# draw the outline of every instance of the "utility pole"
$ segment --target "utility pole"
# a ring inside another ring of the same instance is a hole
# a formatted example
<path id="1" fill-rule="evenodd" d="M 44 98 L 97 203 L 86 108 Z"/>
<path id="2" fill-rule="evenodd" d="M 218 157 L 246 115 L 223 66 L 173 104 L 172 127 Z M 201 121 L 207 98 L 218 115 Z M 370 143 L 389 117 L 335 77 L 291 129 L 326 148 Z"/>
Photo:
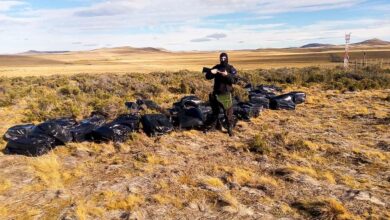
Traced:
<path id="1" fill-rule="evenodd" d="M 350 41 L 351 33 L 347 34 L 345 34 L 345 48 L 344 63 L 344 68 L 347 69 L 348 69 L 349 65 L 349 45 Z"/>
<path id="2" fill-rule="evenodd" d="M 366 67 L 367 66 L 366 53 L 365 51 L 363 54 L 363 66 Z"/>

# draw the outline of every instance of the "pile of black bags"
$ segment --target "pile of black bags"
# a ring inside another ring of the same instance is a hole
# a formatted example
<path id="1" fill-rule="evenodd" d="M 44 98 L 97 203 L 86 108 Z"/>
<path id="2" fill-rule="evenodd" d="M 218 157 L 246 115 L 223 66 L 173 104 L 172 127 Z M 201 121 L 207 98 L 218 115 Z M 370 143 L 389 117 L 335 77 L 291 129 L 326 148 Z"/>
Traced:
<path id="1" fill-rule="evenodd" d="M 36 126 L 31 124 L 15 126 L 11 128 L 4 134 L 4 138 L 8 143 L 5 150 L 5 153 L 12 154 L 30 155 L 35 156 L 41 155 L 46 153 L 57 146 L 65 144 L 73 140 L 71 132 L 72 128 L 78 123 L 74 119 L 70 118 L 62 118 L 47 121 Z"/>
<path id="2" fill-rule="evenodd" d="M 135 114 L 125 114 L 127 115 L 122 115 L 117 118 L 111 122 L 102 125 L 92 130 L 90 134 L 90 140 L 98 142 L 110 141 L 119 142 L 123 142 L 127 140 L 129 136 L 132 132 L 138 131 L 140 122 L 140 117 Z"/>
<path id="3" fill-rule="evenodd" d="M 209 116 L 212 112 L 211 107 L 195 96 L 187 96 L 182 98 L 179 102 L 174 103 L 172 108 L 169 111 L 171 118 L 173 124 L 180 129 L 199 129 L 203 127 L 205 122 Z"/>
<path id="4" fill-rule="evenodd" d="M 46 153 L 57 146 L 72 142 L 82 142 L 86 141 L 101 142 L 111 141 L 118 142 L 123 142 L 127 140 L 133 132 L 138 132 L 140 128 L 149 136 L 157 136 L 166 134 L 176 129 L 203 129 L 207 120 L 211 117 L 212 109 L 208 103 L 203 101 L 195 96 L 185 96 L 179 101 L 173 104 L 172 108 L 165 110 L 151 100 L 144 100 L 140 99 L 135 102 L 129 102 L 125 103 L 130 113 L 122 115 L 109 122 L 105 114 L 94 112 L 90 117 L 78 122 L 72 118 L 62 118 L 49 120 L 38 125 L 30 124 L 13 126 L 4 134 L 3 139 L 8 142 L 4 151 L 7 154 L 17 154 L 29 156 L 38 156 Z M 254 117 L 258 117 L 264 109 L 272 109 L 277 110 L 281 109 L 292 110 L 299 104 L 304 103 L 306 99 L 306 94 L 302 92 L 292 92 L 285 94 L 280 94 L 282 89 L 275 86 L 264 86 L 264 85 L 253 87 L 249 85 L 245 87 L 249 94 L 249 102 L 242 102 L 235 97 L 233 104 L 234 114 L 237 120 L 242 120 L 247 121 Z M 222 113 L 219 118 L 220 124 L 226 128 L 225 118 Z M 158 112 L 154 114 L 141 114 L 141 112 L 148 109 Z"/>
<path id="5" fill-rule="evenodd" d="M 173 126 L 171 122 L 168 117 L 162 114 L 148 114 L 142 116 L 141 120 L 143 128 L 143 131 L 149 136 L 157 136 L 165 134 L 170 132 L 173 131 Z"/>
<path id="6" fill-rule="evenodd" d="M 254 87 L 248 84 L 245 88 L 249 91 L 249 103 L 259 106 L 261 106 L 266 109 L 279 110 L 294 110 L 297 104 L 304 103 L 306 99 L 306 95 L 304 92 L 300 92 L 296 91 L 285 94 L 279 94 L 283 91 L 281 88 L 274 86 L 270 86 L 262 85 Z"/>

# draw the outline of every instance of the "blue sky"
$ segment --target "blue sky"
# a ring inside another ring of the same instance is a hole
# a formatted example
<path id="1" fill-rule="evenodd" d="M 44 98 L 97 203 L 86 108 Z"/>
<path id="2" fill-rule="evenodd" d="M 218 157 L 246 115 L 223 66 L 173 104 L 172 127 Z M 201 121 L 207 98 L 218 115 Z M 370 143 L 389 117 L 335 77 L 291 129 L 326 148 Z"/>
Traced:
<path id="1" fill-rule="evenodd" d="M 187 50 L 215 50 L 250 49 L 276 47 L 292 47 L 315 42 L 324 43 L 341 44 L 345 33 L 351 32 L 353 42 L 374 38 L 390 40 L 390 0 L 367 1 L 363 0 L 302 0 L 298 1 L 284 0 L 192 0 L 181 1 L 173 0 L 66 0 L 59 1 L 46 0 L 0 0 L 0 53 L 15 53 L 30 50 L 87 50 L 104 47 L 130 46 L 139 47 L 158 47 L 176 51 Z"/>

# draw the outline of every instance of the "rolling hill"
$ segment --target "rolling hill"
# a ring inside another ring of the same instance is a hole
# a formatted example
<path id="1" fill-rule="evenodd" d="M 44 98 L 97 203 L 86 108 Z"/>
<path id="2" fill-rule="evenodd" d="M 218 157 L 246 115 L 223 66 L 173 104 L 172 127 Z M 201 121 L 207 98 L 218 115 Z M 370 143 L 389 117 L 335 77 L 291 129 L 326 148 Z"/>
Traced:
<path id="1" fill-rule="evenodd" d="M 352 43 L 351 46 L 368 46 L 366 47 L 375 46 L 383 46 L 390 45 L 390 43 L 389 41 L 385 41 L 377 38 L 372 38 L 374 39 L 370 39 L 363 41 L 355 43 Z M 319 43 L 310 43 L 299 47 L 303 49 L 308 48 L 323 48 L 336 47 L 340 47 L 344 46 L 344 44 L 338 45 L 329 44 Z"/>
<path id="2" fill-rule="evenodd" d="M 390 42 L 389 41 L 385 41 L 377 38 L 372 38 L 374 39 L 371 39 L 360 42 L 354 44 L 352 45 L 365 46 L 371 46 L 386 45 L 390 45 Z"/>
<path id="3" fill-rule="evenodd" d="M 216 65 L 220 51 L 168 51 L 164 49 L 148 47 L 143 48 L 127 47 L 103 48 L 86 51 L 31 51 L 28 53 L 16 55 L 0 55 L 0 76 L 28 76 L 62 74 L 67 74 L 90 73 L 96 74 L 109 73 L 124 73 L 135 72 L 148 73 L 158 71 L 177 71 L 185 69 L 196 71 L 200 71 L 202 67 Z M 238 50 L 228 51 L 232 64 L 237 68 L 243 70 L 251 70 L 261 68 L 295 67 L 316 66 L 321 66 L 334 67 L 340 63 L 330 61 L 329 56 L 336 55 L 342 57 L 344 52 L 343 46 L 327 46 L 324 44 L 310 44 L 302 48 L 291 48 L 248 50 Z M 387 60 L 390 56 L 390 45 L 385 45 L 383 40 L 374 39 L 351 46 L 350 56 L 356 59 L 360 59 L 364 51 L 369 59 L 384 59 L 384 64 L 389 65 Z"/>
<path id="4" fill-rule="evenodd" d="M 331 47 L 336 45 L 328 44 L 312 43 L 309 44 L 307 44 L 300 47 L 301 48 L 310 48 L 325 47 Z"/>

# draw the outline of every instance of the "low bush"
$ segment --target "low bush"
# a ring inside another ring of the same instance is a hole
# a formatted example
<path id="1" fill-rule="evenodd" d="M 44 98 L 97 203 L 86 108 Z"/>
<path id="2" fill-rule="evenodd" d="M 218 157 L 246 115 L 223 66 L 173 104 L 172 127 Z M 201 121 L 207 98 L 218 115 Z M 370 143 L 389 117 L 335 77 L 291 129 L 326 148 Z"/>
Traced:
<path id="1" fill-rule="evenodd" d="M 194 94 L 205 100 L 209 99 L 208 95 L 212 90 L 212 81 L 205 79 L 202 73 L 184 70 L 177 72 L 156 72 L 148 74 L 135 73 L 123 74 L 104 74 L 94 75 L 90 74 L 42 76 L 28 77 L 0 78 L 0 108 L 18 104 L 21 100 L 25 100 L 26 105 L 26 121 L 40 121 L 54 117 L 65 116 L 86 117 L 92 111 L 105 111 L 114 116 L 125 111 L 124 102 L 139 98 L 147 98 L 155 100 L 167 100 L 163 97 L 175 97 L 186 94 Z M 282 87 L 287 85 L 304 86 L 320 85 L 325 89 L 347 90 L 351 91 L 373 89 L 390 89 L 390 70 L 370 66 L 362 69 L 346 71 L 342 68 L 333 68 L 333 69 L 314 67 L 298 68 L 262 69 L 246 71 L 239 71 L 240 82 L 236 87 L 236 95 L 244 101 L 248 98 L 243 86 L 248 83 L 253 85 L 266 84 L 275 84 Z"/>

